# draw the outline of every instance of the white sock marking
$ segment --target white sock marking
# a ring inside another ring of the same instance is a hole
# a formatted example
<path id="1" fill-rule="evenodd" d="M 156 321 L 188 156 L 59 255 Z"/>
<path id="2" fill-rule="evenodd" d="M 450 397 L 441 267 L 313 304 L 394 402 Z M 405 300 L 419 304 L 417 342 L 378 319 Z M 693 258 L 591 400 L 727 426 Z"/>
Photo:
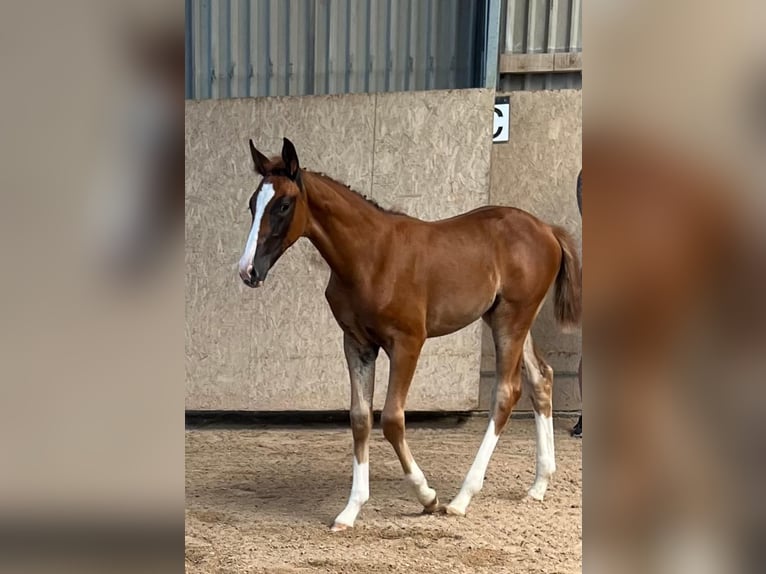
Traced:
<path id="1" fill-rule="evenodd" d="M 411 473 L 405 475 L 405 480 L 409 483 L 416 495 L 419 501 L 423 506 L 427 506 L 434 502 L 436 497 L 436 493 L 434 489 L 429 487 L 426 479 L 422 471 L 414 461 L 411 462 Z"/>
<path id="2" fill-rule="evenodd" d="M 347 505 L 341 513 L 335 519 L 335 524 L 342 524 L 350 527 L 354 525 L 355 520 L 364 503 L 369 499 L 369 466 L 368 462 L 362 463 L 358 463 L 354 456 L 353 465 L 353 471 L 352 490 Z"/>
<path id="3" fill-rule="evenodd" d="M 272 183 L 264 183 L 256 199 L 256 210 L 254 216 L 253 222 L 243 254 L 239 262 L 239 270 L 241 275 L 247 272 L 248 267 L 252 264 L 255 256 L 262 218 L 266 207 L 273 197 L 275 193 Z"/>
<path id="4" fill-rule="evenodd" d="M 490 419 L 488 427 L 474 461 L 465 479 L 460 491 L 450 504 L 451 509 L 455 510 L 462 514 L 464 514 L 472 497 L 481 490 L 486 471 L 491 457 L 499 438 L 495 433 L 495 427 L 494 420 Z"/>
<path id="5" fill-rule="evenodd" d="M 536 469 L 536 478 L 534 483 L 528 492 L 531 497 L 537 500 L 543 500 L 547 489 L 549 479 L 555 471 L 554 441 L 553 432 L 552 418 L 535 412 L 535 420 L 537 439 L 537 447 L 536 452 L 537 458 Z"/>
<path id="6" fill-rule="evenodd" d="M 543 500 L 548 486 L 548 482 L 555 470 L 555 451 L 552 418 L 535 411 L 536 441 L 536 476 L 535 481 L 528 492 L 529 496 L 537 500 Z M 540 372 L 540 365 L 534 352 L 533 340 L 530 332 L 525 339 L 523 351 L 527 375 L 533 387 L 543 384 L 545 380 L 545 374 Z"/>

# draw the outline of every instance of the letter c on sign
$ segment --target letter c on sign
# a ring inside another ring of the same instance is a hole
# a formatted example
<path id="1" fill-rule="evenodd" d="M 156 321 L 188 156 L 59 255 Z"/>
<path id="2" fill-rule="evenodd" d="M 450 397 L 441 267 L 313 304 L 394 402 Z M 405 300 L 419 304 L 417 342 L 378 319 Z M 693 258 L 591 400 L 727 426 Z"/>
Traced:
<path id="1" fill-rule="evenodd" d="M 500 135 L 502 131 L 502 124 L 499 124 L 495 132 L 493 134 L 493 139 Z M 499 118 L 503 118 L 503 114 L 501 110 L 497 107 L 494 108 L 494 112 Z"/>
<path id="2" fill-rule="evenodd" d="M 493 132 L 492 140 L 496 143 L 508 142 L 510 133 L 510 104 L 508 96 L 497 98 L 494 106 L 493 127 Z"/>

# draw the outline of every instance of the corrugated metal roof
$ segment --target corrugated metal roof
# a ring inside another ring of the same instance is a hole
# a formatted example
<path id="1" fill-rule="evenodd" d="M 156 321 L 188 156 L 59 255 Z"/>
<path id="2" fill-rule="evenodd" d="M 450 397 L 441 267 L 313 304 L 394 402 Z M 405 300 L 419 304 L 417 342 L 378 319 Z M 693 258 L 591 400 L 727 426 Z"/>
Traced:
<path id="1" fill-rule="evenodd" d="M 521 54 L 581 51 L 580 0 L 187 0 L 187 72 L 186 97 L 195 99 L 282 95 L 294 95 L 462 88 L 482 85 L 490 9 L 500 4 L 499 52 Z M 554 86 L 573 87 L 580 73 L 534 75 L 504 72 L 505 60 L 501 54 L 497 88 L 504 90 Z"/>

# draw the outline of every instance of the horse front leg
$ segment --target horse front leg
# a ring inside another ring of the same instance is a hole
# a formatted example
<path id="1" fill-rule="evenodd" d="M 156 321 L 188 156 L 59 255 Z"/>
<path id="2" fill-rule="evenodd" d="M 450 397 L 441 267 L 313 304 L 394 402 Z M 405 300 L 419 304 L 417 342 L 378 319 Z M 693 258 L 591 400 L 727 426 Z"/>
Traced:
<path id="1" fill-rule="evenodd" d="M 390 354 L 390 373 L 386 399 L 381 418 L 381 425 L 385 437 L 393 447 L 400 461 L 406 480 L 427 513 L 436 511 L 440 505 L 435 490 L 430 488 L 422 471 L 415 462 L 405 439 L 405 424 L 404 409 L 406 398 L 425 338 L 409 338 L 396 341 Z"/>
<path id="2" fill-rule="evenodd" d="M 373 418 L 372 410 L 374 385 L 375 366 L 378 350 L 376 346 L 357 342 L 349 334 L 344 334 L 344 350 L 349 371 L 351 387 L 351 398 L 350 417 L 353 439 L 353 473 L 351 493 L 346 508 L 336 517 L 331 531 L 340 531 L 352 527 L 362 507 L 369 497 L 369 439 Z"/>

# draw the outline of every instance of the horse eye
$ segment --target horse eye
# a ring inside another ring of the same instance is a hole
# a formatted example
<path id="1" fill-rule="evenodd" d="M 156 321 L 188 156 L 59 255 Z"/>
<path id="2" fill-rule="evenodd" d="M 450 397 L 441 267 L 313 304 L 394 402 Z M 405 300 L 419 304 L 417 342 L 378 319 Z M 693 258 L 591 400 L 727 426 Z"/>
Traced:
<path id="1" fill-rule="evenodd" d="M 282 202 L 280 206 L 280 211 L 281 213 L 285 213 L 289 210 L 290 206 L 290 203 L 288 202 Z"/>

